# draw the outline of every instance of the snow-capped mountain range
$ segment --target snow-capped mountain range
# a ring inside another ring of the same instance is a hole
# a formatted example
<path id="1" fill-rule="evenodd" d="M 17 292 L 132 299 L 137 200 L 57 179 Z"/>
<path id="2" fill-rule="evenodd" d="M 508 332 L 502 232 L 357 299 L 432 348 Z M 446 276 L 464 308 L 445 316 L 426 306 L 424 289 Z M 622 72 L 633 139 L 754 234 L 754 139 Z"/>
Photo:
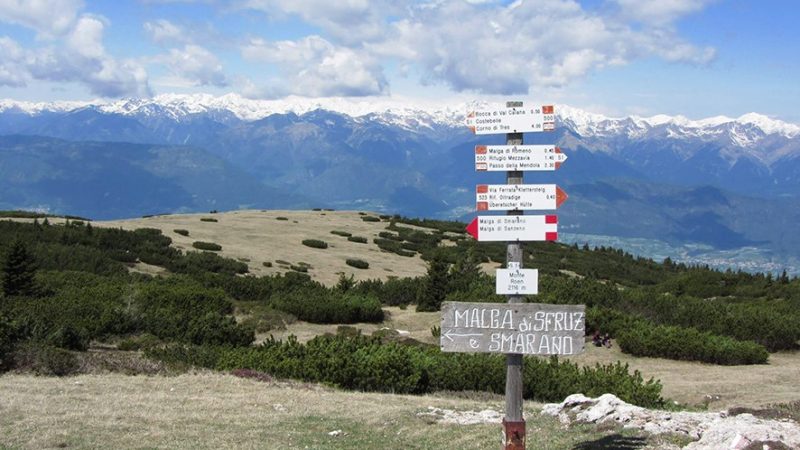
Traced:
<path id="1" fill-rule="evenodd" d="M 309 98 L 293 96 L 278 100 L 253 100 L 234 93 L 221 96 L 205 94 L 164 94 L 145 99 L 96 100 L 88 101 L 36 102 L 0 100 L 0 112 L 17 112 L 34 115 L 50 112 L 68 112 L 83 108 L 94 108 L 104 113 L 138 117 L 161 113 L 175 120 L 198 114 L 231 114 L 241 121 L 257 121 L 273 114 L 293 113 L 300 115 L 319 109 L 345 114 L 355 119 L 378 119 L 386 123 L 411 129 L 419 127 L 444 126 L 459 127 L 463 124 L 466 111 L 480 105 L 476 102 L 442 105 L 434 102 L 413 104 L 406 100 L 381 97 L 355 98 Z M 556 114 L 561 122 L 582 136 L 606 137 L 624 135 L 633 138 L 643 137 L 651 130 L 665 128 L 675 136 L 698 137 L 715 136 L 733 129 L 736 144 L 746 146 L 758 141 L 758 137 L 740 131 L 747 128 L 758 130 L 763 136 L 775 135 L 791 139 L 800 135 L 800 126 L 755 113 L 749 113 L 736 118 L 718 116 L 697 120 L 691 120 L 682 116 L 657 115 L 649 117 L 632 116 L 616 118 L 590 112 L 565 105 L 556 105 Z"/>

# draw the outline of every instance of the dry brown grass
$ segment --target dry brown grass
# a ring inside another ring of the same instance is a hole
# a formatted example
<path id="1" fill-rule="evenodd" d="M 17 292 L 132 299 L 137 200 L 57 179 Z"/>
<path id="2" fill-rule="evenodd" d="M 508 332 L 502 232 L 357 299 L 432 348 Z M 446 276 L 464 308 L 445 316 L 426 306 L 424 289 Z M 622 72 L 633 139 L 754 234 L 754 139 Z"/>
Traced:
<path id="1" fill-rule="evenodd" d="M 432 406 L 461 411 L 491 409 L 502 411 L 502 402 L 496 399 L 483 401 L 432 396 L 411 396 L 384 394 L 348 393 L 313 385 L 294 383 L 267 383 L 220 374 L 190 374 L 172 377 L 127 376 L 112 374 L 54 378 L 13 375 L 0 376 L 0 448 L 41 449 L 54 448 L 265 449 L 311 448 L 364 449 L 482 449 L 499 447 L 500 424 L 448 425 L 417 415 Z M 594 427 L 578 426 L 566 433 L 556 419 L 538 415 L 539 405 L 528 402 L 526 406 L 529 447 L 544 450 L 570 449 L 602 440 L 630 440 L 631 433 L 617 434 L 616 430 L 597 431 Z M 327 433 L 339 429 L 343 433 L 335 438 Z"/>
<path id="2" fill-rule="evenodd" d="M 361 330 L 363 334 L 370 334 L 383 328 L 401 331 L 401 335 L 410 337 L 420 341 L 432 344 L 438 343 L 438 339 L 432 336 L 431 329 L 434 325 L 439 325 L 441 313 L 433 312 L 416 313 L 414 304 L 404 310 L 398 307 L 383 307 L 387 319 L 382 323 L 360 323 L 350 325 Z M 259 342 L 271 335 L 278 339 L 284 339 L 293 334 L 301 342 L 306 342 L 316 336 L 328 333 L 335 334 L 337 329 L 338 325 L 314 324 L 302 321 L 298 321 L 287 326 L 285 330 L 274 330 L 257 336 Z"/>
<path id="3" fill-rule="evenodd" d="M 586 353 L 571 359 L 582 365 L 606 364 L 618 361 L 629 364 L 631 370 L 638 370 L 647 378 L 660 379 L 664 387 L 662 395 L 683 404 L 694 405 L 708 404 L 710 410 L 720 410 L 735 406 L 745 406 L 754 407 L 777 403 L 785 403 L 800 400 L 800 352 L 782 352 L 770 354 L 769 363 L 764 365 L 728 366 L 654 358 L 639 358 L 624 354 L 615 345 L 610 349 L 586 345 Z"/>
<path id="4" fill-rule="evenodd" d="M 387 228 L 388 222 L 364 222 L 357 211 L 272 211 L 243 210 L 223 213 L 167 215 L 114 221 L 92 222 L 94 226 L 119 227 L 129 230 L 146 227 L 161 229 L 163 233 L 173 239 L 174 247 L 190 252 L 194 241 L 214 242 L 222 246 L 221 255 L 239 260 L 247 263 L 251 273 L 261 275 L 288 272 L 274 261 L 283 260 L 295 265 L 302 262 L 312 265 L 308 272 L 312 278 L 330 286 L 337 282 L 340 274 L 353 275 L 355 280 L 376 279 L 386 280 L 390 277 L 413 277 L 425 274 L 426 264 L 418 256 L 406 257 L 381 251 L 371 240 Z M 350 242 L 344 237 L 331 234 L 334 229 L 369 238 L 367 244 Z M 315 249 L 300 244 L 305 239 L 318 239 L 329 243 L 328 249 Z M 369 262 L 369 269 L 356 269 L 345 264 L 346 258 L 357 258 Z M 185 229 L 189 231 L 189 237 L 176 234 L 173 229 Z M 219 222 L 202 222 L 202 217 L 212 217 Z M 262 262 L 272 262 L 274 267 L 264 267 Z M 282 216 L 289 220 L 276 220 Z"/>

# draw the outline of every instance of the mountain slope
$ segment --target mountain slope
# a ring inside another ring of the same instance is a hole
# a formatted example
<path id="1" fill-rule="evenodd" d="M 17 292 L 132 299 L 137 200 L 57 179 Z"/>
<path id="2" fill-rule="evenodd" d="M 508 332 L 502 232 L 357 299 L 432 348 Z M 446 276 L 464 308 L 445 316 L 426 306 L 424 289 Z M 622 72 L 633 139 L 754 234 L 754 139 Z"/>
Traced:
<path id="1" fill-rule="evenodd" d="M 267 188 L 234 167 L 200 149 L 189 147 L 172 147 L 106 142 L 72 142 L 50 138 L 23 136 L 0 136 L 0 209 L 24 208 L 74 214 L 99 219 L 183 211 L 203 211 L 211 209 L 230 209 L 248 206 L 268 208 L 303 204 L 307 201 L 300 196 Z"/>

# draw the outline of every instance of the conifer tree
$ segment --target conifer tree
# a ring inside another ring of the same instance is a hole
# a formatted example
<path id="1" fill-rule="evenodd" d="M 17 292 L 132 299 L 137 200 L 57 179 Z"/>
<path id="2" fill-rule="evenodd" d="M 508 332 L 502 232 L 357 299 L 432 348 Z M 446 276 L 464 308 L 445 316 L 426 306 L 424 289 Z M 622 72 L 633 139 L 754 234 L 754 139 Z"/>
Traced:
<path id="1" fill-rule="evenodd" d="M 11 245 L 7 251 L 0 268 L 3 272 L 0 273 L 2 289 L 5 296 L 28 295 L 33 295 L 35 292 L 35 286 L 34 279 L 36 268 L 33 258 L 24 242 L 17 239 Z"/>
<path id="2" fill-rule="evenodd" d="M 422 312 L 438 311 L 447 294 L 449 277 L 448 278 L 449 265 L 444 255 L 440 252 L 435 252 L 428 264 L 428 269 L 424 284 L 420 291 L 418 300 L 417 311 Z"/>

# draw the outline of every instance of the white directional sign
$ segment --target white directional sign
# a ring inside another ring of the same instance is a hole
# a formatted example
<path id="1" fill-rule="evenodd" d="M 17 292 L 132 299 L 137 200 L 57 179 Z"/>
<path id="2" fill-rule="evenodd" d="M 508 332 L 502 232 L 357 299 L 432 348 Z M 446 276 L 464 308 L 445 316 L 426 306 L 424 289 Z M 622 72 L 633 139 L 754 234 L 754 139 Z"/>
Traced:
<path id="1" fill-rule="evenodd" d="M 527 303 L 516 304 L 444 302 L 442 306 L 441 333 L 440 342 L 441 350 L 447 352 L 478 352 L 535 355 L 574 355 L 582 353 L 584 349 L 585 317 L 585 307 L 581 305 L 558 305 Z"/>
<path id="2" fill-rule="evenodd" d="M 523 107 L 521 102 L 515 102 L 513 107 L 508 107 L 504 105 L 493 105 L 486 108 L 468 111 L 465 124 L 476 134 L 495 134 L 551 131 L 555 130 L 555 120 L 554 107 L 550 105 L 540 105 Z"/>
<path id="3" fill-rule="evenodd" d="M 476 207 L 477 211 L 510 210 L 555 210 L 567 199 L 567 194 L 555 184 L 545 184 L 527 185 L 523 184 L 513 185 L 480 185 L 476 186 Z"/>
<path id="4" fill-rule="evenodd" d="M 476 145 L 475 150 L 475 163 L 476 171 L 552 171 L 558 169 L 567 158 L 566 154 L 562 153 L 560 148 L 552 145 Z"/>
<path id="5" fill-rule="evenodd" d="M 496 293 L 500 295 L 534 295 L 538 294 L 538 269 L 521 269 L 519 263 L 509 263 L 507 269 L 496 269 Z"/>
<path id="6" fill-rule="evenodd" d="M 557 231 L 558 220 L 556 215 L 529 215 L 525 216 L 478 216 L 467 226 L 466 231 L 479 241 L 556 241 L 558 236 Z"/>

